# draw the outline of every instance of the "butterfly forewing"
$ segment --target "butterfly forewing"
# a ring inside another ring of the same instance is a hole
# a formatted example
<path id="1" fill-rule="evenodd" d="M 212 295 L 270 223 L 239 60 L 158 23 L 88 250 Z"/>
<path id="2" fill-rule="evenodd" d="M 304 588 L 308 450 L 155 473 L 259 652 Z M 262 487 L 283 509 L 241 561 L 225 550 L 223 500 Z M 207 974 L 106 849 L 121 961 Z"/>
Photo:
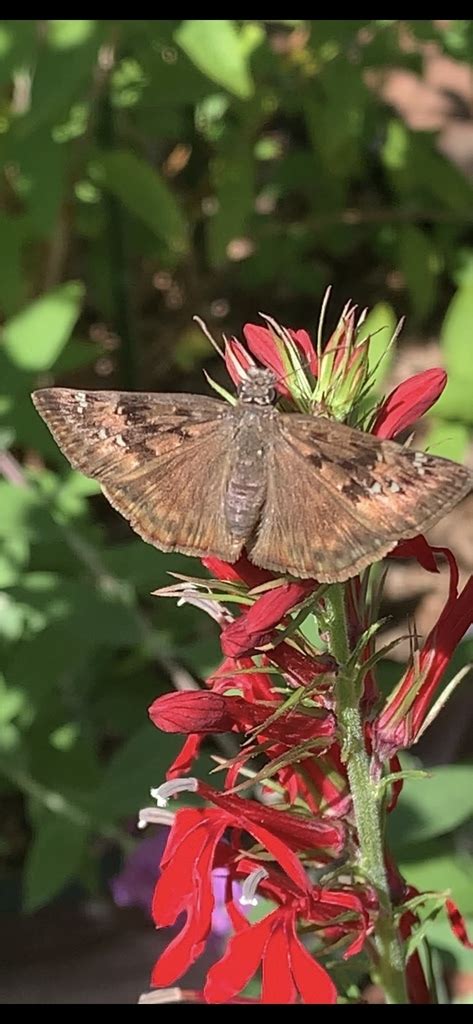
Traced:
<path id="1" fill-rule="evenodd" d="M 156 395 L 147 393 L 93 392 L 55 388 L 36 391 L 32 399 L 60 447 L 73 466 L 98 481 L 111 504 L 128 520 L 135 531 L 147 541 L 164 550 L 201 555 L 211 553 L 233 562 L 239 555 L 243 541 L 233 537 L 227 526 L 224 513 L 224 500 L 231 468 L 233 422 L 226 404 L 212 398 L 181 394 Z"/>
<path id="2" fill-rule="evenodd" d="M 405 448 L 394 442 L 384 441 L 324 417 L 284 414 L 275 419 L 276 433 L 268 457 L 267 503 L 258 535 L 250 551 L 250 560 L 267 568 L 330 582 L 349 578 L 392 549 L 400 539 L 412 537 L 430 528 L 472 488 L 472 475 L 467 469 L 449 461 Z"/>

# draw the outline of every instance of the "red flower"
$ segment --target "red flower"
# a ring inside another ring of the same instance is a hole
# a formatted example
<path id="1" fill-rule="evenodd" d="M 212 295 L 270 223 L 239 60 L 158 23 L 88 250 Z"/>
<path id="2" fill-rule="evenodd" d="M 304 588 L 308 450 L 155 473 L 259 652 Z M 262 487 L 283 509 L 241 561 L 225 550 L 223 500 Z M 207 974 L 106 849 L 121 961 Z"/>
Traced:
<path id="1" fill-rule="evenodd" d="M 283 377 L 287 371 L 278 351 L 277 338 L 273 331 L 266 327 L 260 325 L 246 324 L 242 330 L 249 349 L 253 356 L 263 365 L 273 369 L 278 377 Z M 302 329 L 296 330 L 288 329 L 287 333 L 303 355 L 312 373 L 317 375 L 317 354 L 307 331 Z"/>
<path id="2" fill-rule="evenodd" d="M 455 903 L 448 897 L 445 902 L 445 908 L 452 930 L 461 943 L 468 949 L 473 949 L 473 941 L 469 939 L 464 919 Z"/>
<path id="3" fill-rule="evenodd" d="M 236 932 L 223 957 L 209 972 L 204 996 L 208 1002 L 226 1002 L 238 994 L 262 962 L 263 966 L 262 1001 L 295 1002 L 298 993 L 304 1002 L 335 1002 L 336 988 L 323 968 L 308 953 L 296 935 L 296 922 L 302 919 L 316 926 L 319 939 L 325 934 L 329 944 L 350 938 L 343 955 L 348 957 L 359 952 L 364 945 L 372 902 L 371 895 L 345 888 L 330 890 L 312 886 L 299 861 L 288 845 L 268 828 L 269 821 L 299 817 L 261 807 L 263 824 L 247 817 L 254 814 L 254 803 L 214 792 L 213 796 L 228 809 L 181 810 L 177 813 L 161 863 L 161 874 L 153 897 L 153 917 L 158 926 L 171 926 L 182 912 L 186 912 L 186 922 L 178 935 L 164 951 L 153 970 L 152 985 L 165 987 L 177 980 L 200 955 L 210 932 L 213 906 L 212 868 L 225 865 L 229 873 L 227 908 Z M 278 904 L 278 908 L 257 924 L 251 927 L 232 900 L 231 879 L 251 878 L 256 872 L 260 877 L 260 890 Z M 261 872 L 261 862 L 239 851 L 241 829 L 254 837 L 273 856 L 273 862 L 266 860 Z M 222 836 L 228 829 L 233 830 L 233 839 L 224 843 Z M 308 818 L 307 827 L 313 831 L 314 821 Z M 203 787 L 203 794 L 209 795 L 209 787 Z"/>
<path id="4" fill-rule="evenodd" d="M 400 541 L 395 548 L 388 556 L 390 558 L 403 558 L 401 559 L 415 558 L 422 567 L 428 571 L 437 573 L 439 571 L 435 557 L 435 553 L 445 553 L 445 548 L 433 547 L 428 543 L 423 535 L 419 535 L 411 540 Z"/>
<path id="5" fill-rule="evenodd" d="M 296 912 L 280 908 L 252 926 L 245 927 L 230 939 L 224 957 L 209 970 L 204 991 L 208 1003 L 227 1003 L 245 987 L 262 963 L 262 980 L 261 1003 L 290 1004 L 296 1002 L 298 995 L 305 1004 L 334 1004 L 337 999 L 337 992 L 334 984 L 327 972 L 308 952 L 297 937 L 295 922 Z"/>
<path id="6" fill-rule="evenodd" d="M 274 633 L 275 627 L 284 619 L 285 615 L 308 596 L 318 586 L 314 580 L 287 583 L 263 593 L 248 610 L 233 622 L 223 628 L 221 635 L 221 644 L 224 654 L 231 657 L 238 657 L 252 653 L 258 648 L 277 640 L 277 633 Z"/>
<path id="7" fill-rule="evenodd" d="M 203 565 L 215 578 L 231 582 L 244 582 L 250 590 L 274 579 L 274 574 L 267 570 L 259 568 L 249 561 L 246 555 L 242 554 L 238 560 L 233 564 L 228 563 L 216 557 L 212 556 L 205 557 L 201 559 Z"/>
<path id="8" fill-rule="evenodd" d="M 232 794 L 221 792 L 199 781 L 198 786 L 199 794 L 227 812 L 246 829 L 249 822 L 264 827 L 294 850 L 304 851 L 321 849 L 330 851 L 332 855 L 339 856 L 343 849 L 345 841 L 345 828 L 341 822 L 331 820 L 327 821 L 315 816 L 308 817 L 288 811 L 277 810 L 252 800 L 247 800 Z"/>
<path id="9" fill-rule="evenodd" d="M 377 414 L 370 432 L 381 438 L 388 439 L 392 438 L 416 422 L 437 400 L 442 393 L 447 383 L 447 376 L 444 370 L 437 367 L 414 375 L 396 387 L 386 399 Z"/>
<path id="10" fill-rule="evenodd" d="M 277 704 L 270 705 L 250 702 L 236 696 L 224 696 L 220 693 L 201 691 L 190 691 L 167 694 L 157 699 L 149 708 L 149 715 L 154 725 L 166 732 L 173 733 L 197 732 L 202 733 L 222 733 L 230 731 L 243 732 L 262 726 L 277 708 Z M 306 739 L 318 737 L 333 737 L 335 729 L 335 721 L 331 712 L 313 715 L 288 712 L 262 730 L 261 736 L 286 745 L 294 745 Z"/>
<path id="11" fill-rule="evenodd" d="M 282 841 L 262 826 L 252 821 L 242 814 L 237 817 L 221 809 L 186 809 L 178 812 L 171 830 L 161 862 L 161 874 L 156 886 L 153 898 L 153 917 L 158 928 L 173 925 L 184 910 L 187 916 L 184 927 L 166 949 L 155 966 L 152 976 L 152 985 L 167 986 L 182 975 L 201 954 L 211 929 L 214 900 L 211 875 L 218 845 L 226 829 L 231 826 L 247 831 L 271 853 L 275 860 L 302 892 L 310 893 L 310 883 L 295 853 Z"/>
<path id="12" fill-rule="evenodd" d="M 409 747 L 414 743 L 429 709 L 431 702 L 456 647 L 473 621 L 473 576 L 458 595 L 458 569 L 453 555 L 446 549 L 442 549 L 450 564 L 450 585 L 449 596 L 436 624 L 427 638 L 418 658 L 418 665 L 411 665 L 401 681 L 388 698 L 382 711 L 373 724 L 373 744 L 381 757 L 389 757 L 400 749 Z"/>

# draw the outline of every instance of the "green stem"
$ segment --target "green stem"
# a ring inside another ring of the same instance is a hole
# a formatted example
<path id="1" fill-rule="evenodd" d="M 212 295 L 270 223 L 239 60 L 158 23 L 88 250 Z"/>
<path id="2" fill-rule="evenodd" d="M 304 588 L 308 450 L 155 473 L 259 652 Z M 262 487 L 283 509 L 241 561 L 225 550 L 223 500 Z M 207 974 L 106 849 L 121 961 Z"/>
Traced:
<path id="1" fill-rule="evenodd" d="M 363 722 L 360 710 L 360 691 L 353 673 L 348 667 L 350 652 L 347 631 L 343 585 L 332 585 L 325 599 L 329 615 L 328 628 L 331 652 L 340 666 L 336 688 L 337 716 L 341 745 L 342 759 L 346 766 L 349 781 L 359 845 L 359 864 L 363 873 L 376 890 L 379 903 L 379 911 L 374 936 L 377 953 L 375 968 L 376 977 L 383 989 L 388 1004 L 408 1004 L 405 978 L 403 949 L 394 918 L 384 857 L 382 818 L 382 809 L 370 771 L 370 763 L 364 741 Z"/>

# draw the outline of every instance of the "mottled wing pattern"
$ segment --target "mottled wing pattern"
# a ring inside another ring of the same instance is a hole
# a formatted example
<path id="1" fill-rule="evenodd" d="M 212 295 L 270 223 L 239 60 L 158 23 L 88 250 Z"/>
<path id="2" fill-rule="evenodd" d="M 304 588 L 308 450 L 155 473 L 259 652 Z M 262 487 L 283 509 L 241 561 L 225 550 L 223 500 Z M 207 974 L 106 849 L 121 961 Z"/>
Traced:
<path id="1" fill-rule="evenodd" d="M 276 431 L 268 456 L 267 479 L 267 497 L 257 537 L 249 552 L 254 563 L 275 571 L 286 571 L 298 576 L 316 578 L 323 582 L 344 581 L 392 550 L 401 538 L 409 538 L 429 529 L 473 488 L 473 475 L 463 466 L 374 437 L 332 420 L 295 414 L 283 414 L 276 418 Z"/>
<path id="2" fill-rule="evenodd" d="M 214 554 L 229 562 L 237 559 L 243 540 L 233 538 L 226 524 L 224 512 L 224 497 L 231 468 L 233 422 L 230 407 L 216 399 L 193 395 L 87 391 L 54 388 L 35 391 L 33 401 L 61 449 L 74 468 L 99 481 L 108 500 L 129 522 L 133 529 L 147 541 L 166 551 L 177 550 L 190 555 Z"/>

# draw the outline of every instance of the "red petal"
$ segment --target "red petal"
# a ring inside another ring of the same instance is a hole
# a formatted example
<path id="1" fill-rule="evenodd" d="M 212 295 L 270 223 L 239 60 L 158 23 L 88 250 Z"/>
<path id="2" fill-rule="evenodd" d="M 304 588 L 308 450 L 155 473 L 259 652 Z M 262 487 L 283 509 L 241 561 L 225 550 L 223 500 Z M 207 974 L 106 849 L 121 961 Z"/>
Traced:
<path id="1" fill-rule="evenodd" d="M 249 367 L 255 364 L 244 347 L 240 342 L 233 338 L 226 340 L 224 356 L 227 370 L 234 384 L 238 386 L 245 377 L 245 372 Z"/>
<path id="2" fill-rule="evenodd" d="M 224 655 L 231 657 L 237 657 L 245 655 L 268 642 L 271 637 L 271 631 L 284 619 L 285 615 L 303 600 L 317 585 L 315 581 L 305 581 L 300 583 L 286 583 L 262 594 L 250 609 L 223 629 L 221 635 L 221 644 Z"/>
<path id="3" fill-rule="evenodd" d="M 169 780 L 180 777 L 189 772 L 195 759 L 198 755 L 203 738 L 200 734 L 190 734 L 187 738 L 181 750 L 166 772 L 166 779 Z"/>
<path id="4" fill-rule="evenodd" d="M 387 398 L 378 413 L 370 432 L 381 438 L 392 438 L 413 424 L 432 406 L 442 393 L 447 383 L 447 376 L 444 370 L 437 367 L 417 374 L 400 384 Z"/>
<path id="5" fill-rule="evenodd" d="M 387 556 L 390 558 L 415 558 L 422 567 L 428 571 L 438 573 L 439 571 L 435 558 L 435 552 L 437 549 L 431 547 L 423 535 L 419 535 L 412 539 L 399 542 L 395 549 Z"/>
<path id="6" fill-rule="evenodd" d="M 253 832 L 255 826 L 270 830 L 267 834 L 275 834 L 294 848 L 302 850 L 331 848 L 334 853 L 340 853 L 344 846 L 345 832 L 344 825 L 340 822 L 322 820 L 313 816 L 305 818 L 289 811 L 281 811 L 240 797 L 215 790 L 203 783 L 199 783 L 199 791 L 202 796 L 232 816 L 249 831 Z M 302 884 L 304 890 L 307 886 L 307 879 L 304 873 L 295 876 L 290 871 L 286 872 L 295 879 L 297 884 Z"/>
<path id="7" fill-rule="evenodd" d="M 225 698 L 217 693 L 205 691 L 187 691 L 166 694 L 155 700 L 148 710 L 149 717 L 156 727 L 167 733 L 197 733 L 213 732 L 218 733 L 231 731 L 233 720 L 227 709 L 227 702 Z"/>
<path id="8" fill-rule="evenodd" d="M 306 357 L 308 365 L 314 376 L 317 376 L 318 368 L 318 358 L 311 339 L 307 331 L 303 329 L 295 330 L 289 329 L 289 333 L 300 349 L 302 350 Z"/>
<path id="9" fill-rule="evenodd" d="M 305 1004 L 335 1004 L 337 1000 L 337 991 L 332 980 L 323 967 L 314 959 L 310 955 L 298 939 L 293 922 L 287 924 L 292 972 L 295 983 Z"/>
<path id="10" fill-rule="evenodd" d="M 216 557 L 210 556 L 201 559 L 202 563 L 215 578 L 231 582 L 238 582 L 243 581 L 251 589 L 262 584 L 270 581 L 275 578 L 274 574 L 266 570 L 260 568 L 254 565 L 250 562 L 245 554 L 242 554 L 238 560 L 233 564 L 228 563 Z"/>
<path id="11" fill-rule="evenodd" d="M 262 958 L 262 986 L 261 1003 L 290 1004 L 296 1002 L 297 992 L 292 975 L 290 963 L 290 953 L 287 933 L 282 920 L 275 920 L 274 926 L 268 939 Z"/>
<path id="12" fill-rule="evenodd" d="M 264 949 L 271 930 L 272 922 L 278 910 L 255 925 L 237 934 L 229 940 L 226 951 L 222 959 L 212 966 L 208 972 L 204 993 L 206 1001 L 210 1003 L 223 1003 L 239 993 L 248 983 L 255 973 L 262 958 Z"/>
<path id="13" fill-rule="evenodd" d="M 301 652 L 282 641 L 274 650 L 265 653 L 270 662 L 275 664 L 298 685 L 307 685 L 313 682 L 314 678 L 321 674 L 337 672 L 337 664 L 334 658 L 327 653 L 312 657 Z"/>
<path id="14" fill-rule="evenodd" d="M 445 907 L 451 927 L 454 933 L 459 940 L 466 948 L 473 949 L 473 941 L 469 939 L 464 919 L 457 906 L 451 899 L 447 899 L 445 903 Z"/>
<path id="15" fill-rule="evenodd" d="M 272 332 L 267 328 L 259 325 L 247 324 L 243 326 L 243 333 L 249 349 L 254 357 L 265 366 L 273 370 L 278 378 L 285 376 L 285 369 Z M 287 393 L 287 389 L 283 387 L 278 389 Z"/>

